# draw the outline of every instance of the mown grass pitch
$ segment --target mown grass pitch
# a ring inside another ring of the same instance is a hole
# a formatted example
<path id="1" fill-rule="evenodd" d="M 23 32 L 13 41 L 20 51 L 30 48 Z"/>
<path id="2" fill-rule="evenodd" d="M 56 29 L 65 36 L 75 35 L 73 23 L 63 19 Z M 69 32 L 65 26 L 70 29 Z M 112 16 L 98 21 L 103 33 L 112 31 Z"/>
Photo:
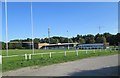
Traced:
<path id="1" fill-rule="evenodd" d="M 17 49 L 13 50 L 8 50 L 9 55 L 8 53 L 9 56 L 14 55 L 19 55 L 28 54 L 32 54 L 34 52 L 31 50 L 27 50 L 29 49 L 24 50 L 20 50 Z M 36 49 L 35 48 L 34 53 L 40 53 L 53 52 L 62 52 L 63 51 L 64 53 L 65 50 L 44 50 Z M 6 50 L 2 50 L 2 56 L 6 56 L 7 55 Z M 76 51 L 74 50 L 66 50 L 68 51 Z"/>
<path id="2" fill-rule="evenodd" d="M 66 50 L 67 53 L 66 52 L 66 56 L 64 56 L 64 52 L 65 50 L 35 50 L 35 53 L 48 53 L 48 54 L 45 54 L 41 55 L 43 54 L 36 55 L 32 55 L 32 59 L 30 60 L 25 60 L 25 57 L 23 56 L 11 57 L 7 57 L 3 58 L 3 62 L 2 67 L 3 72 L 10 70 L 19 69 L 17 68 L 32 66 L 36 65 L 39 66 L 43 66 L 57 63 L 61 63 L 69 61 L 77 60 L 79 59 L 91 57 L 100 56 L 110 55 L 119 53 L 119 51 L 109 50 L 97 50 L 96 49 L 95 54 L 93 50 L 89 50 L 88 49 L 87 54 L 85 50 L 79 50 L 78 52 L 78 56 L 76 56 L 76 54 L 75 50 Z M 15 55 L 28 54 L 32 54 L 32 50 L 9 50 L 9 55 Z M 49 52 L 57 52 L 55 53 L 52 53 L 52 57 L 51 58 L 49 57 Z M 3 56 L 7 55 L 6 54 L 6 51 L 2 51 Z M 61 53 L 57 53 L 58 52 L 62 52 Z"/>

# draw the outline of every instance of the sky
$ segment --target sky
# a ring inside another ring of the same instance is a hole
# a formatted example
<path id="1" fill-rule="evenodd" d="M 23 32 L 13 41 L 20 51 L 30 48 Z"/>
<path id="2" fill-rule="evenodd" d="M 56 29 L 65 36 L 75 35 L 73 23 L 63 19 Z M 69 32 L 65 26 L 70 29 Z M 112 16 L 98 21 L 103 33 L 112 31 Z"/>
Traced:
<path id="1" fill-rule="evenodd" d="M 100 29 L 100 33 L 108 32 L 112 34 L 114 34 L 118 33 L 118 3 L 116 2 L 34 2 L 33 5 L 33 23 L 34 27 L 33 28 L 34 34 L 34 38 L 43 38 L 48 36 L 48 28 L 50 28 L 50 36 L 57 36 L 70 37 L 74 37 L 78 34 L 83 35 L 91 34 L 96 35 L 98 32 L 99 34 L 99 26 L 101 27 Z M 31 19 L 30 10 L 30 3 L 28 2 L 9 2 L 8 5 L 8 40 L 18 39 L 22 39 L 31 38 L 32 36 L 32 29 L 31 22 L 30 17 Z M 2 13 L 2 40 L 5 41 L 5 17 L 4 4 L 3 2 Z"/>
<path id="2" fill-rule="evenodd" d="M 0 12 L 0 41 L 2 41 L 2 12 Z M 2 3 L 0 1 L 0 11 L 2 11 Z"/>

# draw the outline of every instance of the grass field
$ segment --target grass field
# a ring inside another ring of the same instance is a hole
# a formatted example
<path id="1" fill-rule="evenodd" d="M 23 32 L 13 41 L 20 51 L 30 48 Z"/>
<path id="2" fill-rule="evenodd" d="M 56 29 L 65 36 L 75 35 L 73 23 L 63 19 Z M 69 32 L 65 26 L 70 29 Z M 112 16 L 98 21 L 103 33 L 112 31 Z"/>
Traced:
<path id="1" fill-rule="evenodd" d="M 9 50 L 8 53 L 9 51 L 9 56 L 14 55 L 19 55 L 28 54 L 32 54 L 33 52 L 32 50 L 19 50 L 15 49 L 17 50 Z M 53 52 L 57 52 L 66 51 L 64 50 L 43 50 L 35 49 L 34 51 L 36 53 L 40 53 Z M 2 56 L 6 56 L 7 55 L 6 50 L 2 50 Z M 74 50 L 66 50 L 69 51 L 76 51 Z"/>
<path id="2" fill-rule="evenodd" d="M 87 54 L 85 50 L 79 50 L 78 53 L 80 55 L 76 56 L 76 54 L 75 50 L 66 50 L 67 53 L 66 52 L 66 56 L 64 56 L 64 52 L 65 50 L 35 50 L 35 53 L 49 53 L 47 54 L 43 54 L 45 55 L 40 54 L 36 55 L 32 55 L 32 59 L 30 60 L 25 60 L 25 57 L 23 56 L 11 57 L 7 57 L 3 58 L 2 71 L 4 72 L 10 70 L 12 70 L 24 67 L 32 66 L 36 65 L 38 66 L 42 66 L 49 65 L 57 63 L 62 63 L 64 62 L 76 60 L 85 58 L 99 56 L 103 56 L 115 54 L 119 53 L 119 51 L 109 50 L 96 50 L 94 54 L 94 50 L 89 50 L 88 49 Z M 31 54 L 32 52 L 32 50 L 9 50 L 9 55 L 18 55 L 27 54 Z M 3 57 L 4 56 L 6 55 L 6 51 L 4 49 L 2 52 Z M 55 52 L 57 53 L 52 53 L 52 57 L 50 59 L 49 54 L 51 52 Z M 59 53 L 60 52 L 62 53 Z"/>

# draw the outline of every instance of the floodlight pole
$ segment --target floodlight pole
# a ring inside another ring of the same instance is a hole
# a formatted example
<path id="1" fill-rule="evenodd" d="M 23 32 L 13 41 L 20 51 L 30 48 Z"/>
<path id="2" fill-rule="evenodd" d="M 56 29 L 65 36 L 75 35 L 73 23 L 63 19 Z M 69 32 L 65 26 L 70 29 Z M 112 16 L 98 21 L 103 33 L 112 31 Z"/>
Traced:
<path id="1" fill-rule="evenodd" d="M 101 26 L 99 26 L 99 35 L 101 32 Z"/>
<path id="2" fill-rule="evenodd" d="M 5 16 L 6 20 L 5 18 L 6 28 L 6 51 L 8 57 L 8 20 L 7 7 L 7 0 L 5 0 Z"/>
<path id="3" fill-rule="evenodd" d="M 68 51 L 69 49 L 69 36 L 68 38 Z M 68 29 L 67 32 L 68 34 Z"/>
<path id="4" fill-rule="evenodd" d="M 34 53 L 34 43 L 33 32 L 34 32 L 33 29 L 33 11 L 32 4 L 32 0 L 31 1 L 31 20 L 32 32 L 32 45 L 33 55 Z"/>
<path id="5" fill-rule="evenodd" d="M 48 28 L 48 33 L 49 45 L 50 43 L 50 28 Z"/>
<path id="6" fill-rule="evenodd" d="M 46 49 L 46 45 L 45 46 L 45 51 Z M 45 42 L 46 43 L 46 39 Z M 44 36 L 45 38 L 45 35 Z"/>

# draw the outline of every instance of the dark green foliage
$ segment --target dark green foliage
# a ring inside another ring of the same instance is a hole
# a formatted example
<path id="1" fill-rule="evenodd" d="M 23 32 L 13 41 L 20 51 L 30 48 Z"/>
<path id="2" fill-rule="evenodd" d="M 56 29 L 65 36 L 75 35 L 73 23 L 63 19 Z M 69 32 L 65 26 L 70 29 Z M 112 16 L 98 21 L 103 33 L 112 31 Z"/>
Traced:
<path id="1" fill-rule="evenodd" d="M 72 43 L 76 43 L 76 42 L 81 44 L 85 43 L 89 44 L 96 43 L 104 43 L 108 42 L 110 45 L 114 46 L 118 46 L 118 43 L 120 43 L 120 33 L 118 33 L 115 35 L 109 34 L 111 33 L 107 33 L 99 34 L 99 33 L 95 35 L 95 36 L 91 34 L 86 35 L 82 35 L 84 36 L 78 34 L 76 37 L 69 38 L 65 37 L 60 37 L 54 36 L 50 38 L 50 44 L 65 43 L 69 43 L 67 42 Z M 9 42 L 19 42 L 15 44 L 12 43 L 9 43 L 9 49 L 31 49 L 31 43 L 32 39 L 28 38 L 27 39 L 21 40 L 15 39 L 17 40 L 12 40 Z M 40 39 L 41 38 L 35 38 L 34 41 L 35 44 L 33 45 L 40 43 L 49 43 L 49 39 L 48 38 L 44 38 Z M 2 42 L 2 49 L 5 49 L 6 47 L 4 42 Z M 29 44 L 27 43 L 24 42 L 29 42 Z M 36 50 L 37 48 L 36 47 L 38 46 L 35 46 Z M 23 43 L 25 44 L 22 44 Z"/>
<path id="2" fill-rule="evenodd" d="M 2 48 L 3 50 L 6 49 L 6 43 L 2 42 Z M 1 42 L 0 44 L 1 46 Z"/>

